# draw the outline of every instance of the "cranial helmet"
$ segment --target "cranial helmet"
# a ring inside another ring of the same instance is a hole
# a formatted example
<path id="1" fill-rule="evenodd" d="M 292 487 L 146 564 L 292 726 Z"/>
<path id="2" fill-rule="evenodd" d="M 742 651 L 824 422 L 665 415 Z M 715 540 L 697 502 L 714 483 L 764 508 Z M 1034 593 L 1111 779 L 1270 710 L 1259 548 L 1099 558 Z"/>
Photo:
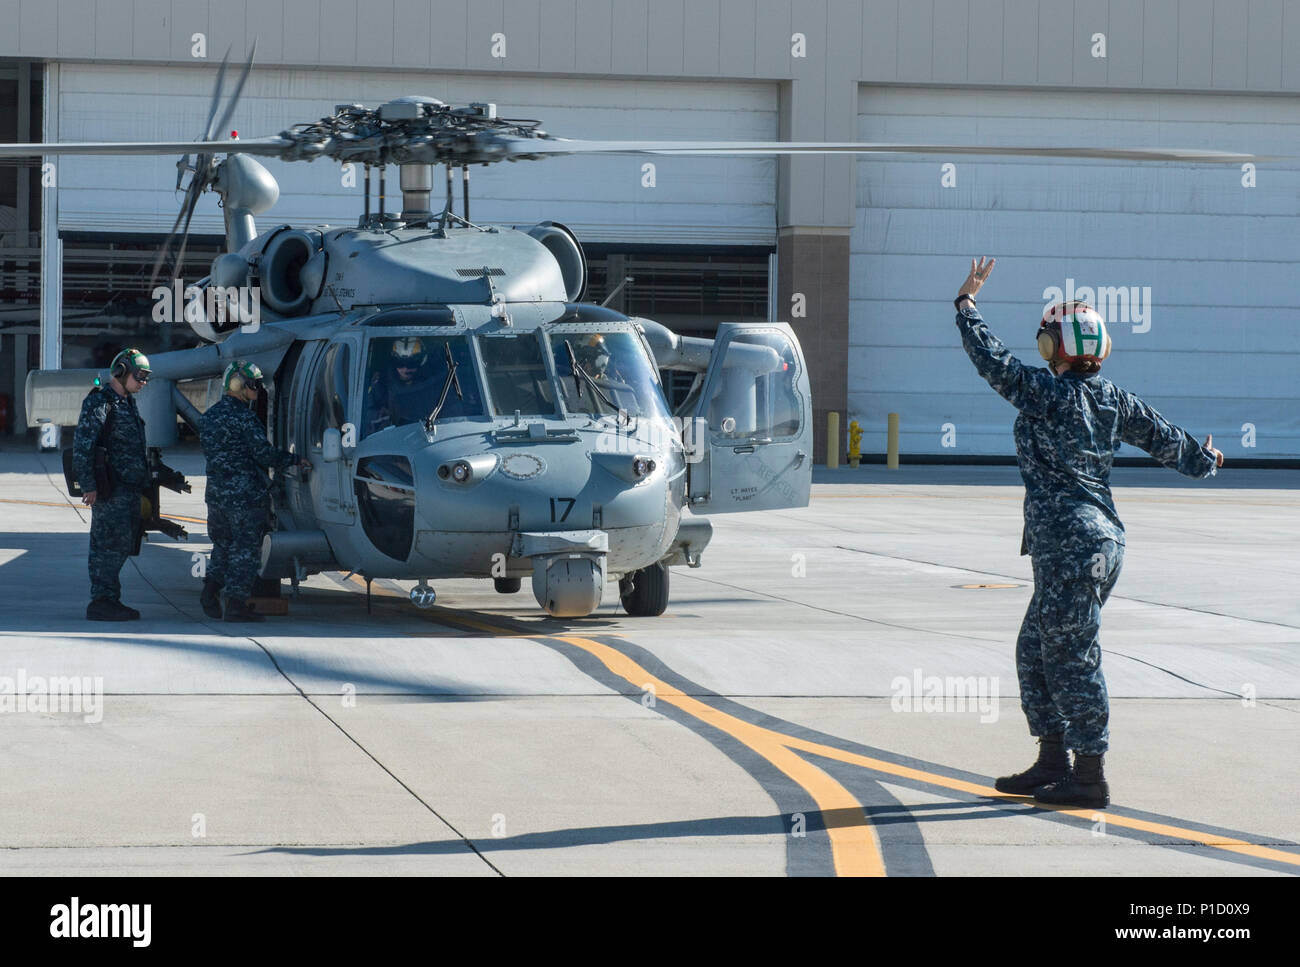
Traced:
<path id="1" fill-rule="evenodd" d="M 1104 319 L 1094 308 L 1084 302 L 1055 303 L 1047 309 L 1041 321 L 1037 336 L 1037 345 L 1041 356 L 1050 363 L 1092 362 L 1097 366 L 1109 356 L 1112 346 Z"/>
<path id="2" fill-rule="evenodd" d="M 111 364 L 110 371 L 112 376 L 118 379 L 123 379 L 129 374 L 134 375 L 138 381 L 143 383 L 152 371 L 148 357 L 136 348 L 126 348 L 116 355 Z"/>
<path id="3" fill-rule="evenodd" d="M 411 368 L 420 368 L 427 359 L 427 353 L 420 339 L 416 337 L 403 337 L 395 340 L 391 349 L 391 357 L 395 366 Z"/>
<path id="4" fill-rule="evenodd" d="M 225 391 L 239 393 L 250 387 L 260 389 L 263 379 L 263 373 L 257 365 L 243 360 L 237 360 L 229 365 L 225 371 L 223 383 Z"/>

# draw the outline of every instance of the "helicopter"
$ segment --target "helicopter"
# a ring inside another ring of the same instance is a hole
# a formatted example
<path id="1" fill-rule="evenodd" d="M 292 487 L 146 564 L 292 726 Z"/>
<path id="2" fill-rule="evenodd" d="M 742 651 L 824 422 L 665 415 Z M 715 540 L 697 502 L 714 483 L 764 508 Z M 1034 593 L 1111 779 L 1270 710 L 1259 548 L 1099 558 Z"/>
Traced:
<path id="1" fill-rule="evenodd" d="M 226 62 L 219 73 L 201 141 L 0 145 L 0 156 L 181 153 L 177 186 L 190 174 L 180 212 L 155 265 L 155 277 L 178 235 L 182 256 L 199 195 L 211 189 L 222 201 L 227 246 L 206 277 L 170 301 L 206 345 L 152 356 L 152 378 L 138 400 L 153 442 L 180 417 L 197 428 L 199 413 L 175 384 L 220 375 L 234 359 L 253 361 L 267 374 L 266 429 L 273 443 L 310 462 L 313 471 L 279 473 L 272 489 L 275 525 L 263 540 L 261 578 L 293 585 L 322 570 L 418 581 L 411 602 L 427 608 L 436 598 L 429 581 L 489 577 L 499 593 L 516 593 L 528 577 L 538 605 L 555 618 L 582 618 L 596 610 L 610 581 L 628 615 L 651 618 L 667 610 L 671 566 L 699 567 L 713 531 L 707 515 L 807 506 L 812 480 L 812 388 L 799 340 L 786 322 L 719 323 L 715 339 L 680 336 L 655 321 L 585 302 L 586 259 L 578 236 L 559 221 L 517 226 L 477 225 L 469 216 L 468 167 L 584 153 L 738 154 L 867 153 L 985 154 L 1241 163 L 1252 155 L 1193 150 L 846 143 L 581 141 L 551 137 L 534 121 L 502 118 L 488 102 L 457 107 L 427 96 L 400 96 L 375 108 L 341 103 L 331 115 L 266 138 L 213 140 L 229 123 L 253 58 L 218 119 Z M 254 221 L 278 200 L 278 183 L 256 156 L 365 166 L 364 208 L 355 227 L 258 227 Z M 28 424 L 72 425 L 95 371 L 30 372 L 26 386 Z M 693 374 L 686 400 L 670 413 L 658 371 Z M 388 211 L 387 166 L 398 165 L 401 209 Z M 437 165 L 445 166 L 445 199 L 433 207 Z M 158 512 L 156 487 L 148 526 L 175 534 Z M 461 169 L 463 211 L 454 211 L 454 172 Z M 378 205 L 372 208 L 372 172 L 378 175 Z"/>

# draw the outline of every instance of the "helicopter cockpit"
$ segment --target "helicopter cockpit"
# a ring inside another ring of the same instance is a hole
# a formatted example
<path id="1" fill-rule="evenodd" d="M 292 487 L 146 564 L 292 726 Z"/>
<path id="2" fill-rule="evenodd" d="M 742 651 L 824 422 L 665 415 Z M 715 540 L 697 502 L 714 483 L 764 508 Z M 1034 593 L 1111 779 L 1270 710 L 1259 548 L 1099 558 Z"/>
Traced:
<path id="1" fill-rule="evenodd" d="M 669 417 L 657 374 L 635 334 L 627 331 L 551 332 L 549 339 L 565 408 L 569 414 L 584 414 L 596 417 L 624 414 L 631 417 L 661 418 L 666 421 Z"/>
<path id="2" fill-rule="evenodd" d="M 400 426 L 425 420 L 436 412 L 438 418 L 484 417 L 486 413 L 468 338 L 464 335 L 408 335 L 404 336 L 377 336 L 370 340 L 363 384 L 365 393 L 362 414 L 363 435 L 369 435 L 392 426 Z M 457 392 L 443 392 L 444 384 Z"/>
<path id="3" fill-rule="evenodd" d="M 482 421 L 523 416 L 563 419 L 572 417 L 671 420 L 655 366 L 631 319 L 604 319 L 601 327 L 560 319 L 542 328 L 503 330 L 493 327 L 476 331 L 432 332 L 428 329 L 372 330 L 362 348 L 360 436 L 365 438 L 388 429 L 423 422 Z"/>

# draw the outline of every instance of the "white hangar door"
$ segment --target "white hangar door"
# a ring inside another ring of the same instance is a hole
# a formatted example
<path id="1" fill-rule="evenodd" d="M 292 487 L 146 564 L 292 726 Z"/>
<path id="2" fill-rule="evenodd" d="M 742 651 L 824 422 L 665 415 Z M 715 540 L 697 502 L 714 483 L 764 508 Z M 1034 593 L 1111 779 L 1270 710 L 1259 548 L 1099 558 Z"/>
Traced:
<path id="1" fill-rule="evenodd" d="M 1240 166 L 1000 158 L 900 157 L 859 161 L 850 294 L 849 411 L 865 428 L 863 452 L 883 452 L 887 413 L 901 413 L 903 454 L 1014 454 L 1011 426 L 1016 412 L 979 378 L 960 346 L 951 302 L 975 255 L 993 255 L 999 263 L 979 305 L 991 328 L 1020 359 L 1042 366 L 1033 339 L 1051 288 L 1106 288 L 1099 307 L 1110 323 L 1115 350 L 1102 372 L 1202 439 L 1210 431 L 1228 458 L 1300 458 L 1300 330 L 1289 323 L 1300 273 L 1300 161 L 1260 162 L 1252 189 Z M 1300 99 L 1250 96 L 879 88 L 860 87 L 858 135 L 863 141 L 1211 148 L 1260 154 L 1293 154 L 1300 139 Z"/>
<path id="2" fill-rule="evenodd" d="M 332 113 L 336 104 L 358 102 L 371 107 L 405 94 L 422 94 L 461 106 L 477 100 L 497 103 L 499 117 L 537 119 L 552 136 L 580 139 L 639 139 L 772 140 L 778 137 L 776 85 L 760 83 L 476 76 L 414 72 L 333 72 L 255 67 L 231 124 L 244 137 L 272 135 L 295 123 L 310 122 Z M 775 245 L 776 164 L 772 159 L 656 156 L 568 157 L 471 169 L 471 219 L 482 223 L 531 224 L 548 218 L 568 224 L 583 241 L 713 245 Z M 142 66 L 62 63 L 56 99 L 60 139 L 82 141 L 181 140 L 201 137 L 217 67 Z M 175 158 L 67 158 L 59 163 L 60 227 L 62 231 L 165 232 L 177 213 Z M 259 220 L 260 227 L 283 223 L 354 225 L 362 209 L 361 177 L 354 188 L 345 186 L 337 163 L 290 163 L 265 162 L 282 187 L 279 203 Z M 223 234 L 223 221 L 214 195 L 203 196 L 191 230 L 199 234 Z M 396 166 L 389 168 L 388 208 L 401 210 Z M 441 200 L 442 171 L 435 173 L 435 202 Z"/>

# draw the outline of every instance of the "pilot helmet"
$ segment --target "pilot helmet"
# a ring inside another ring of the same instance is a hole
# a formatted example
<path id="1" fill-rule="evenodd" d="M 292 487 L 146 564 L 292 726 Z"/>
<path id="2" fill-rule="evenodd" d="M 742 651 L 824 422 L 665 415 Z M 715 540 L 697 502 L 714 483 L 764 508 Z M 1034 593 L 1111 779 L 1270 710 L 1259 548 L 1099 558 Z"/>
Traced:
<path id="1" fill-rule="evenodd" d="M 580 361 L 590 370 L 593 375 L 602 375 L 607 369 L 612 357 L 603 334 L 594 333 L 580 340 L 578 350 Z"/>
<path id="2" fill-rule="evenodd" d="M 394 369 L 412 369 L 417 370 L 423 367 L 427 360 L 427 353 L 419 337 L 412 336 L 395 339 L 391 349 L 391 359 Z"/>

